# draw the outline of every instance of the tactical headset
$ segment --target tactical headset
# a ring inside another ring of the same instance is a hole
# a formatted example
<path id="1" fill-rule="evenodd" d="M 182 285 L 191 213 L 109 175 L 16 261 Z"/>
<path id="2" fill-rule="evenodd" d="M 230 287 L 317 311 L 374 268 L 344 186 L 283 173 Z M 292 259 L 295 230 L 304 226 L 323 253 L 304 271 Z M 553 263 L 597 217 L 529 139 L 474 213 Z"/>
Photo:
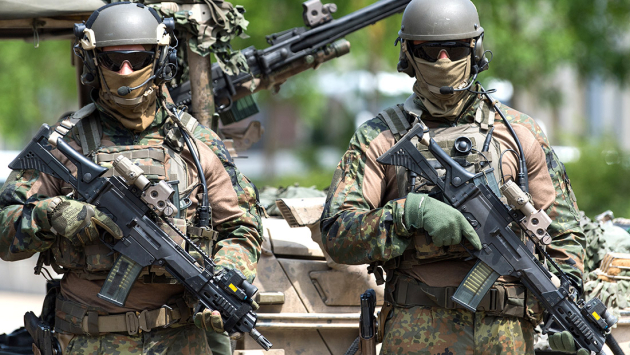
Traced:
<path id="1" fill-rule="evenodd" d="M 154 67 L 151 79 L 154 79 L 154 83 L 159 86 L 165 82 L 169 81 L 175 76 L 177 69 L 177 51 L 174 47 L 170 46 L 171 34 L 175 38 L 173 34 L 175 23 L 173 18 L 165 18 L 162 20 L 155 9 L 139 3 L 133 5 L 145 9 L 150 12 L 157 22 L 156 31 L 156 43 L 144 43 L 156 45 Z M 85 23 L 76 23 L 74 26 L 74 34 L 77 39 L 77 43 L 73 47 L 75 55 L 82 59 L 84 66 L 83 72 L 80 79 L 82 84 L 95 87 L 99 85 L 98 74 L 99 67 L 97 59 L 96 46 L 96 37 L 92 27 L 101 12 L 110 7 L 122 5 L 130 5 L 133 3 L 127 2 L 116 2 L 104 6 L 95 11 L 88 19 Z"/>

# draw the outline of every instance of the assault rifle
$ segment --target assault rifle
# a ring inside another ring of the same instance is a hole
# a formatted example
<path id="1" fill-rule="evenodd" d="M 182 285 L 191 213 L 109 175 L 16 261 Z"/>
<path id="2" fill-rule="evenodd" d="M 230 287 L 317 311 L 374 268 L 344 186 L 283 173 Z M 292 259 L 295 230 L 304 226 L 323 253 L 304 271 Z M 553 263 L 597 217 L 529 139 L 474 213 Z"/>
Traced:
<path id="1" fill-rule="evenodd" d="M 120 254 L 97 296 L 119 306 L 124 304 L 133 284 L 144 266 L 161 265 L 205 307 L 221 313 L 226 331 L 248 333 L 267 351 L 272 345 L 255 327 L 257 320 L 255 310 L 259 307 L 253 299 L 258 290 L 246 280 L 242 273 L 234 269 L 224 269 L 215 273 L 215 263 L 184 234 L 165 217 L 173 215 L 176 207 L 169 201 L 174 191 L 164 180 L 157 184 L 150 183 L 139 167 L 123 156 L 118 156 L 113 163 L 115 169 L 122 176 L 100 177 L 108 170 L 94 163 L 76 151 L 61 138 L 51 134 L 50 126 L 44 124 L 29 144 L 8 166 L 12 169 L 33 169 L 62 180 L 72 185 L 81 200 L 92 204 L 113 219 L 123 232 L 123 239 L 117 240 L 106 234 L 101 236 L 104 243 L 114 251 Z M 161 220 L 188 243 L 203 259 L 201 263 L 194 258 L 157 225 L 153 220 Z M 52 144 L 76 166 L 76 177 L 50 152 Z"/>
<path id="2" fill-rule="evenodd" d="M 461 212 L 475 229 L 482 243 L 482 250 L 468 250 L 478 260 L 452 296 L 452 300 L 474 313 L 480 301 L 500 275 L 516 276 L 523 284 L 542 304 L 550 316 L 543 329 L 544 333 L 552 328 L 570 331 L 578 347 L 601 355 L 605 341 L 612 345 L 616 343 L 609 332 L 617 320 L 599 299 L 595 298 L 587 302 L 580 299 L 576 288 L 540 244 L 548 244 L 551 240 L 546 230 L 551 221 L 544 211 L 537 211 L 531 204 L 527 195 L 512 181 L 502 185 L 501 190 L 515 209 L 510 208 L 501 201 L 497 183 L 491 170 L 473 174 L 467 171 L 445 152 L 438 145 L 428 134 L 428 129 L 418 122 L 406 135 L 389 150 L 376 160 L 383 164 L 402 166 L 409 169 L 410 173 L 424 178 L 437 189 L 444 201 Z M 526 233 L 540 253 L 560 274 L 559 278 L 548 271 L 510 227 L 512 223 L 518 224 Z M 443 180 L 437 171 L 416 147 L 412 140 L 415 136 L 425 146 L 446 171 Z"/>
<path id="3" fill-rule="evenodd" d="M 265 37 L 271 46 L 261 51 L 252 46 L 241 51 L 249 67 L 249 71 L 231 75 L 223 71 L 217 62 L 213 64 L 211 69 L 213 92 L 216 108 L 224 124 L 235 122 L 255 114 L 258 110 L 250 95 L 262 89 L 277 88 L 290 77 L 311 68 L 316 68 L 324 62 L 349 53 L 350 43 L 342 38 L 347 35 L 375 23 L 396 13 L 402 12 L 411 0 L 381 0 L 338 19 L 333 19 L 331 13 L 336 11 L 336 6 L 332 4 L 322 5 L 321 0 L 310 0 L 303 3 L 304 11 L 303 16 L 306 27 L 298 27 L 270 35 Z M 187 105 L 191 103 L 190 82 L 186 82 L 170 91 L 176 105 Z"/>

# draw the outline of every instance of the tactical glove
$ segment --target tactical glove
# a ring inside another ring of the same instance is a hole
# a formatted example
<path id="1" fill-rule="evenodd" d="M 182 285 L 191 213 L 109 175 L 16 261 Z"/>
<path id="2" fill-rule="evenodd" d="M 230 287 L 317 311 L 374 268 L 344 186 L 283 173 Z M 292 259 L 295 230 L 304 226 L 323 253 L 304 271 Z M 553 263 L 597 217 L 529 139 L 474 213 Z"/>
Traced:
<path id="1" fill-rule="evenodd" d="M 224 333 L 223 321 L 219 312 L 215 310 L 204 309 L 202 312 L 199 312 L 194 315 L 194 322 L 197 327 L 201 329 L 208 330 L 212 330 L 218 333 Z"/>
<path id="2" fill-rule="evenodd" d="M 573 337 L 569 331 L 563 331 L 563 332 L 551 334 L 548 338 L 550 346 L 552 350 L 557 351 L 571 353 L 575 353 L 576 349 Z M 580 349 L 577 351 L 577 355 L 588 355 L 591 353 L 585 349 Z"/>
<path id="3" fill-rule="evenodd" d="M 99 232 L 100 227 L 115 238 L 119 239 L 123 237 L 121 229 L 116 224 L 113 220 L 90 204 L 62 197 L 53 197 L 48 205 L 47 215 L 51 226 L 51 231 L 70 240 L 73 245 L 89 245 L 100 239 Z"/>
<path id="4" fill-rule="evenodd" d="M 417 193 L 409 193 L 406 199 L 404 210 L 404 223 L 407 228 L 424 229 L 431 236 L 433 244 L 439 247 L 460 244 L 463 235 L 471 244 L 475 249 L 481 249 L 481 244 L 480 239 L 474 229 L 462 214 L 456 209 L 425 194 Z"/>

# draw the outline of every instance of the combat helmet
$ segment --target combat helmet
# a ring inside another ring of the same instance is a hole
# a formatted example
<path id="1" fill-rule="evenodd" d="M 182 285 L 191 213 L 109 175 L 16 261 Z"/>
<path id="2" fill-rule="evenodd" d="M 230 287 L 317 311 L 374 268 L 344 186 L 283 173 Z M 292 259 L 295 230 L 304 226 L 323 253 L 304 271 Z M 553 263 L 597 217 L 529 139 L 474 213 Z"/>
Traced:
<path id="1" fill-rule="evenodd" d="M 177 60 L 176 49 L 170 46 L 171 38 L 175 25 L 174 20 L 170 18 L 161 19 L 155 9 L 139 3 L 121 2 L 116 2 L 104 6 L 96 10 L 85 23 L 77 23 L 74 27 L 74 34 L 79 42 L 74 46 L 75 54 L 83 60 L 84 66 L 81 82 L 85 85 L 96 86 L 98 79 L 97 50 L 101 47 L 137 44 L 155 46 L 154 67 L 155 83 L 159 85 L 172 79 L 175 74 Z"/>
<path id="2" fill-rule="evenodd" d="M 488 61 L 484 55 L 483 41 L 484 31 L 480 24 L 478 13 L 474 4 L 469 0 L 412 0 L 407 6 L 404 11 L 397 41 L 402 41 L 400 60 L 398 70 L 414 77 L 413 68 L 406 63 L 405 48 L 407 41 L 419 40 L 424 41 L 440 41 L 461 40 L 471 38 L 475 40 L 473 52 L 473 66 L 480 72 L 488 68 Z"/>

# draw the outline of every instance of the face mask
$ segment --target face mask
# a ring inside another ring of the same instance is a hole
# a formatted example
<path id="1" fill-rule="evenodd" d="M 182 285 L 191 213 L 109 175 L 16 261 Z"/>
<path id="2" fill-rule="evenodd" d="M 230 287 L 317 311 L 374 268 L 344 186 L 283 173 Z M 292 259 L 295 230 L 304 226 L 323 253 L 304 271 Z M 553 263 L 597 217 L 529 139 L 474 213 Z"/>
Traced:
<path id="1" fill-rule="evenodd" d="M 448 58 L 440 59 L 435 62 L 431 62 L 418 58 L 409 56 L 416 72 L 416 82 L 413 87 L 414 93 L 418 96 L 425 107 L 433 117 L 455 118 L 460 113 L 464 106 L 470 93 L 466 91 L 461 91 L 446 95 L 440 94 L 440 88 L 444 86 L 454 87 L 455 89 L 465 87 L 470 76 L 470 56 L 456 61 L 452 61 Z"/>
<path id="2" fill-rule="evenodd" d="M 155 118 L 157 92 L 157 88 L 152 81 L 124 96 L 118 95 L 117 90 L 122 86 L 134 87 L 143 83 L 152 76 L 153 68 L 153 64 L 127 75 L 121 75 L 108 69 L 98 68 L 102 75 L 101 87 L 99 91 L 99 103 L 104 107 L 107 112 L 123 124 L 126 128 L 136 132 L 140 132 L 146 129 Z"/>

